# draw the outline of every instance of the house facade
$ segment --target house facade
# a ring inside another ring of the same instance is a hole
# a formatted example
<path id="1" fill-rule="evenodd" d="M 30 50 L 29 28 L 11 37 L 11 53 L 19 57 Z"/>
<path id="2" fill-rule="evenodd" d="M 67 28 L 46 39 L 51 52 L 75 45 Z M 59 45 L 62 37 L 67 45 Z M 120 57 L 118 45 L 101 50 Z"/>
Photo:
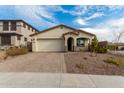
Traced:
<path id="1" fill-rule="evenodd" d="M 1 50 L 2 48 L 4 49 L 6 47 L 15 46 L 19 47 L 20 46 L 26 46 L 28 42 L 31 42 L 31 38 L 30 35 L 33 34 L 37 33 L 39 31 L 33 27 L 29 24 L 22 20 L 0 20 L 0 46 Z"/>
<path id="2" fill-rule="evenodd" d="M 83 51 L 88 50 L 88 46 L 91 44 L 93 37 L 94 39 L 94 34 L 81 30 L 76 29 L 62 24 L 57 26 L 38 32 L 40 33 L 33 34 L 31 35 L 32 39 L 32 48 L 33 52 L 54 52 L 71 51 Z"/>

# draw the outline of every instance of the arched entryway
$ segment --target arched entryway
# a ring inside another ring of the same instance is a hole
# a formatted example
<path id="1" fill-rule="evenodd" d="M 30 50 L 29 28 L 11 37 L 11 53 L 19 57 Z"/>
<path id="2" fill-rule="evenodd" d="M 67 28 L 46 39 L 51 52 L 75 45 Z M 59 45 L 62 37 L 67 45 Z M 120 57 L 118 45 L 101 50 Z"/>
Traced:
<path id="1" fill-rule="evenodd" d="M 68 46 L 68 51 L 74 51 L 74 41 L 72 37 L 68 38 L 67 42 Z"/>

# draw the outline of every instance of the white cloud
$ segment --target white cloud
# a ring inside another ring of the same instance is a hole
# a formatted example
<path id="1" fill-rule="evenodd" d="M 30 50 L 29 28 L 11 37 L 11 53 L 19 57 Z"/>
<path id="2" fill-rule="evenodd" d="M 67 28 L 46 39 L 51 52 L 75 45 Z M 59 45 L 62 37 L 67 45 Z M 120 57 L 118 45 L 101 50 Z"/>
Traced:
<path id="1" fill-rule="evenodd" d="M 100 17 L 104 15 L 103 13 L 96 13 L 92 15 L 83 19 L 84 18 L 79 18 L 75 19 L 74 24 L 75 22 L 81 25 L 87 25 L 88 24 L 87 20 L 88 21 L 92 19 L 94 19 Z"/>
<path id="2" fill-rule="evenodd" d="M 89 20 L 94 19 L 105 15 L 102 13 L 98 13 L 100 12 L 96 13 L 98 12 L 95 13 L 89 17 L 85 18 L 85 20 Z"/>
<path id="3" fill-rule="evenodd" d="M 76 6 L 73 10 L 68 12 L 69 13 L 72 15 L 79 16 L 83 15 L 84 14 L 88 11 L 89 7 L 90 6 Z"/>
<path id="4" fill-rule="evenodd" d="M 105 7 L 109 7 L 107 8 L 111 11 L 120 9 L 124 8 L 124 6 L 122 5 L 109 5 Z"/>
<path id="5" fill-rule="evenodd" d="M 76 23 L 77 23 L 81 25 L 87 25 L 87 23 L 84 19 L 80 18 L 78 18 L 73 22 Z"/>
<path id="6" fill-rule="evenodd" d="M 119 18 L 121 19 L 114 19 L 107 22 L 106 21 L 107 24 L 105 25 L 111 25 L 113 27 L 117 27 L 118 29 L 124 27 L 124 18 Z"/>
<path id="7" fill-rule="evenodd" d="M 59 6 L 36 6 L 38 5 L 34 6 L 36 5 L 32 6 L 29 5 L 25 6 L 15 6 L 14 9 L 17 15 L 18 16 L 22 19 L 28 20 L 29 22 L 34 24 L 37 25 L 48 26 L 52 26 L 58 23 L 58 22 L 54 16 L 55 13 L 54 12 L 58 11 L 62 11 L 61 7 Z"/>
<path id="8" fill-rule="evenodd" d="M 96 35 L 100 41 L 102 41 L 106 40 L 112 42 L 118 42 L 116 40 L 118 35 L 123 31 L 124 33 L 124 18 L 122 18 L 118 19 L 108 20 L 107 22 L 100 24 L 93 28 L 80 28 L 82 29 L 92 33 L 96 34 Z M 121 40 L 120 38 L 119 42 L 124 42 L 124 34 L 122 38 L 121 36 Z"/>
<path id="9" fill-rule="evenodd" d="M 120 6 L 116 5 L 79 5 L 81 6 L 77 5 L 79 6 L 75 6 L 73 10 L 66 12 L 67 13 L 72 14 L 70 15 L 81 16 L 87 14 L 92 15 L 96 13 L 106 13 L 106 11 L 113 12 L 117 12 L 119 10 L 124 8 L 123 4 L 122 6 L 118 5 Z M 94 12 L 94 10 L 95 10 L 95 11 Z"/>
<path id="10" fill-rule="evenodd" d="M 49 6 L 44 6 L 50 11 L 56 12 L 60 11 L 64 13 L 69 13 L 69 11 L 64 9 L 60 6 L 56 5 L 51 5 Z"/>
<path id="11" fill-rule="evenodd" d="M 99 41 L 103 41 L 107 40 L 108 41 L 112 41 L 113 39 L 111 35 L 111 31 L 109 29 L 105 28 L 81 28 L 81 29 L 94 34 L 96 35 Z"/>

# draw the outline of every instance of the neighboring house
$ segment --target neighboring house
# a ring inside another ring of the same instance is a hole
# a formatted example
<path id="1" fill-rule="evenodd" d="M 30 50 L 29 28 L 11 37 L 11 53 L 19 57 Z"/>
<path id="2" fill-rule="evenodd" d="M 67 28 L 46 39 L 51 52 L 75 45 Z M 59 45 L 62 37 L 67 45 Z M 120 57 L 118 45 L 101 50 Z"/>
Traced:
<path id="1" fill-rule="evenodd" d="M 118 46 L 118 50 L 124 50 L 124 43 L 114 43 Z"/>
<path id="2" fill-rule="evenodd" d="M 109 43 L 107 44 L 112 46 L 113 45 L 117 47 L 117 50 L 124 50 L 124 43 Z"/>
<path id="3" fill-rule="evenodd" d="M 42 31 L 38 33 L 31 35 L 33 40 L 32 43 L 33 47 L 32 45 L 32 50 L 35 52 L 47 52 L 54 51 L 58 52 L 63 51 L 80 51 L 87 50 L 89 45 L 91 44 L 93 37 L 94 39 L 94 34 L 81 30 L 76 29 L 62 24 L 57 26 L 56 26 Z"/>
<path id="4" fill-rule="evenodd" d="M 22 20 L 0 20 L 0 49 L 12 46 L 18 46 L 16 47 L 23 46 L 27 46 L 27 43 L 30 42 L 31 42 L 31 38 L 30 35 L 38 32 L 38 30 L 33 27 L 29 24 Z"/>
<path id="5" fill-rule="evenodd" d="M 110 49 L 114 50 L 115 47 L 117 50 L 124 50 L 124 43 L 114 43 L 106 41 L 100 41 L 98 44 L 102 47 L 108 47 L 108 49 Z"/>
<path id="6" fill-rule="evenodd" d="M 98 45 L 101 47 L 107 47 L 108 46 L 108 42 L 106 41 L 102 41 L 98 42 Z"/>

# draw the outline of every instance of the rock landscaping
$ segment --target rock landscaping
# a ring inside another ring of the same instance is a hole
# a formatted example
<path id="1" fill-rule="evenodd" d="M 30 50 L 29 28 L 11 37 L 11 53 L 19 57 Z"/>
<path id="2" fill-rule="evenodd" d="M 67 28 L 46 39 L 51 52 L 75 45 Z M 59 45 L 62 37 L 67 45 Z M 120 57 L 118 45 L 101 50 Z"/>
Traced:
<path id="1" fill-rule="evenodd" d="M 124 65 L 123 67 L 124 61 L 124 57 L 120 56 L 117 56 L 109 54 L 105 53 L 107 54 L 99 54 L 98 52 L 97 56 L 91 56 L 90 52 L 68 52 L 70 53 L 65 53 L 65 58 L 66 68 L 68 73 L 77 73 L 88 74 L 103 75 L 124 75 Z M 106 61 L 108 60 L 109 62 Z M 113 60 L 110 60 L 111 59 Z"/>

